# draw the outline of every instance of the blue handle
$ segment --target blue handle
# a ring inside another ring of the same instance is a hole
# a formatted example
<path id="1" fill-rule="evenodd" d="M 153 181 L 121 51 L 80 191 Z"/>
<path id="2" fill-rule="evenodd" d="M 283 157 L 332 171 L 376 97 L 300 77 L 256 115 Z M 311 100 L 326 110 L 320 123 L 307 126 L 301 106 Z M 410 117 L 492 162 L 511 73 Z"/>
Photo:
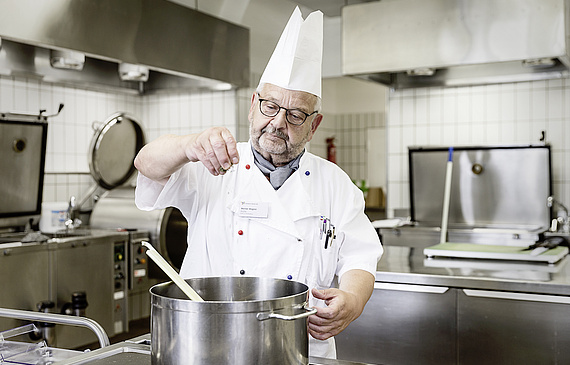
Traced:
<path id="1" fill-rule="evenodd" d="M 448 162 L 452 162 L 453 151 L 453 147 L 449 147 L 449 149 Z"/>

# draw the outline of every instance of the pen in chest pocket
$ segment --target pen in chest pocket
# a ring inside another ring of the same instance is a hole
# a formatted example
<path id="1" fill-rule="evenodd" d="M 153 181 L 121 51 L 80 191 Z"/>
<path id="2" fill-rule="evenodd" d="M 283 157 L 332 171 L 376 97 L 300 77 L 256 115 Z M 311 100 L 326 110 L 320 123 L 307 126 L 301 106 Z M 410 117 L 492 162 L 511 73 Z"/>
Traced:
<path id="1" fill-rule="evenodd" d="M 327 248 L 332 246 L 333 242 L 333 241 L 336 237 L 335 231 L 335 227 L 330 221 L 328 218 L 321 216 L 320 239 L 323 239 L 323 235 L 324 237 L 324 248 L 327 249 Z"/>

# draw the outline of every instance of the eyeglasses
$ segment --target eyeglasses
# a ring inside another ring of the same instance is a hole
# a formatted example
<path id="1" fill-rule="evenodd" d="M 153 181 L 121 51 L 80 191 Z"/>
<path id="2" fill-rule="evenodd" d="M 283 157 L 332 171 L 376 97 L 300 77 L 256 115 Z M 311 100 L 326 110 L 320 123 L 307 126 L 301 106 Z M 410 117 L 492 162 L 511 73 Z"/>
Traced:
<path id="1" fill-rule="evenodd" d="M 318 112 L 317 110 L 309 114 L 302 111 L 298 109 L 288 109 L 280 106 L 274 102 L 266 99 L 262 99 L 258 93 L 259 104 L 261 113 L 268 117 L 274 117 L 278 115 L 281 109 L 285 110 L 286 112 L 285 116 L 288 123 L 298 126 L 304 123 L 308 117 Z"/>

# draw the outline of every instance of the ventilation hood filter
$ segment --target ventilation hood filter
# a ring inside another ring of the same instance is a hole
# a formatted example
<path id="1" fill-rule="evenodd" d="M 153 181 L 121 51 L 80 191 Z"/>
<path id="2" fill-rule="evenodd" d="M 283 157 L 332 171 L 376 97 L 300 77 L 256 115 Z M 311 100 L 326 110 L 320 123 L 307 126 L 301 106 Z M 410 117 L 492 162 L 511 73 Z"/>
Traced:
<path id="1" fill-rule="evenodd" d="M 344 7 L 342 15 L 342 70 L 344 74 L 375 81 L 396 89 L 430 86 L 456 86 L 526 81 L 568 77 L 570 64 L 569 46 L 570 40 L 570 0 L 384 0 L 376 2 L 357 4 Z"/>
<path id="2" fill-rule="evenodd" d="M 138 91 L 141 82 L 123 81 L 117 72 L 118 65 L 124 63 L 143 66 L 148 69 L 142 72 L 136 71 L 136 81 L 147 78 L 143 92 L 167 89 L 211 89 L 220 83 L 234 87 L 248 87 L 250 79 L 249 58 L 249 29 L 223 20 L 171 1 L 161 0 L 19 0 L 8 2 L 4 1 L 0 7 L 0 37 L 8 43 L 0 56 L 0 71 L 10 70 L 11 75 L 22 75 L 42 78 L 51 82 L 78 83 L 91 87 L 105 86 Z M 70 72 L 51 67 L 50 63 L 56 67 L 80 67 L 81 63 L 72 58 L 57 58 L 50 61 L 52 50 L 65 50 L 78 52 L 86 56 L 82 72 Z"/>

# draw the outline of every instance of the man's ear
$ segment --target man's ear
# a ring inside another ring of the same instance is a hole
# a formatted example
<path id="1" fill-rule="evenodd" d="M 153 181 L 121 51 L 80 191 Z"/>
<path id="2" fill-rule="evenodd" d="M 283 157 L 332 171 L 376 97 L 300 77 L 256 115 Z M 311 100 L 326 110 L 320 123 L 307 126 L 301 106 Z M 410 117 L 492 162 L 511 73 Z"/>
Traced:
<path id="1" fill-rule="evenodd" d="M 255 102 L 256 93 L 254 92 L 252 95 L 251 99 L 251 103 L 248 115 L 248 120 L 251 121 L 253 117 L 254 108 Z"/>
<path id="2" fill-rule="evenodd" d="M 317 114 L 311 123 L 311 128 L 310 135 L 308 139 L 308 141 L 310 141 L 314 135 L 317 129 L 321 123 L 323 118 L 323 115 L 321 114 Z"/>

